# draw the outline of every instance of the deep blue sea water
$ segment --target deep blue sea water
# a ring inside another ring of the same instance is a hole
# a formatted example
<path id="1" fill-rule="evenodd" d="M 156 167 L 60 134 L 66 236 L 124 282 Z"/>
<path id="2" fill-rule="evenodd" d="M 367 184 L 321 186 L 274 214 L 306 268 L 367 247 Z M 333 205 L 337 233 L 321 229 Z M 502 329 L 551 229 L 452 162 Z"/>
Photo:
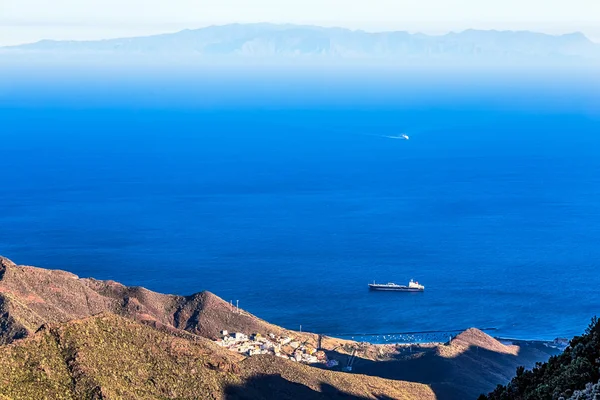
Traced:
<path id="1" fill-rule="evenodd" d="M 334 334 L 357 332 L 395 332 L 494 327 L 498 336 L 545 339 L 580 334 L 600 308 L 600 88 L 596 76 L 529 77 L 403 76 L 388 73 L 384 76 L 255 76 L 189 74 L 173 78 L 150 74 L 144 77 L 44 76 L 32 80 L 18 74 L 0 84 L 0 253 L 19 263 L 69 270 L 81 276 L 115 280 L 180 295 L 209 290 L 271 322 L 291 328 Z M 367 283 L 373 281 L 405 283 L 412 277 L 427 286 L 423 294 L 369 293 Z M 385 138 L 403 132 L 412 137 L 407 141 Z"/>

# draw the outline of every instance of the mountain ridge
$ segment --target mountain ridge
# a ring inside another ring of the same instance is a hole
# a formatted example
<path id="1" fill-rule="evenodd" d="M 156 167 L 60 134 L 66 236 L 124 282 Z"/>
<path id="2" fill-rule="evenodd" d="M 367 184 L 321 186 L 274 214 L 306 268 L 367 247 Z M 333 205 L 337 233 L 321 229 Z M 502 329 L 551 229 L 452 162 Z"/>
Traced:
<path id="1" fill-rule="evenodd" d="M 65 41 L 45 40 L 28 44 L 0 48 L 1 52 L 23 52 L 27 53 L 46 52 L 86 54 L 90 53 L 117 54 L 191 55 L 206 57 L 228 56 L 270 58 L 310 57 L 340 59 L 451 59 L 455 58 L 482 59 L 600 59 L 600 44 L 594 43 L 579 31 L 561 35 L 551 35 L 529 31 L 467 30 L 439 35 L 431 35 L 401 31 L 367 32 L 362 30 L 304 25 L 256 23 L 258 24 L 245 24 L 216 25 L 197 29 L 187 29 L 172 33 L 92 41 Z"/>
<path id="2" fill-rule="evenodd" d="M 207 291 L 197 293 L 187 296 L 168 295 L 159 293 L 140 287 L 129 287 L 113 281 L 101 281 L 91 278 L 81 278 L 69 272 L 58 270 L 50 270 L 29 266 L 20 266 L 0 256 L 0 345 L 31 335 L 43 324 L 52 323 L 60 323 L 91 316 L 108 311 L 165 330 L 185 334 L 185 332 L 209 338 L 217 338 L 224 325 L 247 334 L 258 332 L 265 335 L 269 332 L 286 335 L 286 330 L 271 324 L 243 310 L 238 311 L 217 296 Z"/>
<path id="3" fill-rule="evenodd" d="M 117 282 L 83 278 L 69 272 L 18 265 L 0 256 L 0 395 L 15 399 L 37 398 L 36 387 L 42 382 L 56 394 L 47 398 L 84 398 L 97 399 L 130 398 L 195 398 L 180 381 L 217 399 L 267 399 L 272 387 L 282 392 L 282 399 L 324 399 L 339 391 L 349 394 L 345 399 L 412 399 L 431 398 L 455 400 L 474 397 L 510 380 L 519 365 L 530 368 L 554 353 L 551 349 L 526 343 L 507 345 L 476 329 L 468 329 L 446 344 L 376 345 L 339 339 L 311 333 L 291 331 L 269 323 L 243 310 L 237 309 L 210 292 L 201 292 L 188 296 L 166 295 L 138 287 L 128 287 Z M 322 350 L 330 360 L 338 360 L 339 366 L 330 371 L 267 354 L 246 356 L 219 346 L 213 340 L 220 338 L 222 329 L 232 332 L 272 334 Z M 209 375 L 211 386 L 202 388 L 195 386 L 193 368 Z M 352 359 L 353 374 L 338 371 Z M 188 349 L 192 347 L 196 350 L 185 351 L 173 358 L 173 349 Z M 182 369 L 177 359 L 183 356 L 188 367 Z M 131 369 L 121 368 L 125 360 L 130 360 Z M 16 371 L 11 365 L 23 365 L 23 371 Z M 116 359 L 124 361 L 113 366 L 109 363 Z"/>

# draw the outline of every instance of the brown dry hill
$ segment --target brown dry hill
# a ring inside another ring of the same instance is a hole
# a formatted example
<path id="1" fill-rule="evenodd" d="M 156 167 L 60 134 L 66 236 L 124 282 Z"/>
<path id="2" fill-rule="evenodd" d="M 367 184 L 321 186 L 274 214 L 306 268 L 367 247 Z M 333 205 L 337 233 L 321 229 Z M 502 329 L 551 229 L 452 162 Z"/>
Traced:
<path id="1" fill-rule="evenodd" d="M 45 323 L 60 323 L 91 316 L 104 312 L 110 312 L 167 330 L 182 330 L 208 338 L 216 338 L 223 328 L 234 332 L 289 335 L 316 342 L 316 335 L 302 334 L 285 330 L 258 318 L 242 310 L 238 314 L 229 304 L 210 292 L 203 292 L 188 296 L 180 296 L 160 294 L 140 287 L 128 287 L 113 281 L 101 281 L 93 279 L 83 279 L 69 272 L 43 269 L 29 266 L 18 266 L 6 258 L 0 257 L 0 344 L 9 343 L 14 340 L 28 336 Z"/>
<path id="2" fill-rule="evenodd" d="M 17 265 L 0 256 L 0 345 L 30 336 L 45 324 L 55 325 L 109 312 L 131 320 L 129 327 L 136 321 L 155 328 L 156 332 L 203 346 L 214 350 L 213 354 L 223 354 L 221 349 L 217 350 L 203 338 L 215 338 L 222 329 L 247 333 L 273 333 L 317 345 L 317 335 L 284 330 L 243 311 L 238 314 L 223 300 L 207 291 L 187 297 L 161 294 L 138 287 L 128 287 L 115 282 L 80 278 L 68 272 Z M 320 342 L 323 349 L 328 350 L 328 355 L 345 365 L 351 353 L 357 351 L 353 372 L 374 377 L 425 384 L 432 388 L 438 400 L 475 398 L 481 393 L 490 391 L 498 384 L 509 382 L 518 366 L 532 367 L 536 362 L 546 361 L 553 350 L 541 346 L 522 343 L 518 346 L 506 346 L 477 329 L 470 329 L 459 335 L 448 345 L 413 346 L 373 345 L 325 337 Z M 292 365 L 287 360 L 265 356 L 254 356 L 240 362 L 241 369 L 235 376 L 239 379 L 227 387 L 228 398 L 262 398 L 243 395 L 256 391 L 258 396 L 265 387 L 281 387 L 282 394 L 289 390 L 295 393 L 305 391 L 308 398 L 314 393 L 328 393 L 342 387 L 338 381 L 349 374 L 332 375 L 333 381 L 324 382 L 308 379 L 312 375 L 331 372 L 297 364 L 282 370 L 283 366 Z M 94 348 L 93 343 L 90 348 L 77 350 L 78 357 L 96 357 L 95 352 L 104 350 Z M 386 392 L 378 386 L 379 393 L 387 393 L 388 398 L 401 398 L 401 392 Z M 113 360 L 122 360 L 117 350 L 111 349 Z M 290 382 L 296 382 L 303 387 L 291 390 Z M 144 340 L 130 339 L 144 348 Z M 58 365 L 47 370 L 58 375 Z M 228 360 L 239 356 L 226 351 Z M 73 328 L 62 327 L 59 331 L 71 332 Z M 42 339 L 26 339 L 27 343 L 35 343 Z M 61 347 L 63 359 L 68 356 Z M 121 369 L 115 369 L 112 374 L 118 374 Z"/>
<path id="3" fill-rule="evenodd" d="M 263 355 L 245 359 L 239 355 L 219 347 L 207 339 L 196 336 L 192 339 L 176 337 L 143 324 L 111 314 L 102 314 L 97 316 L 58 325 L 45 326 L 38 332 L 25 339 L 0 347 L 0 398 L 21 399 L 215 399 L 231 400 L 252 399 L 343 399 L 351 400 L 370 399 L 436 399 L 428 385 L 390 380 L 373 377 L 321 370 L 273 356 Z"/>

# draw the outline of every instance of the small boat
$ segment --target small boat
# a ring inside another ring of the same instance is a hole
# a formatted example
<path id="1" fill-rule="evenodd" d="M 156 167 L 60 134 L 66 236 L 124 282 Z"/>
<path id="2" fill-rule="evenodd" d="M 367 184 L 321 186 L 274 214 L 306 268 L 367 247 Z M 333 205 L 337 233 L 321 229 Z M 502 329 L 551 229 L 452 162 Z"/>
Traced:
<path id="1" fill-rule="evenodd" d="M 391 139 L 404 140 L 409 140 L 409 136 L 406 134 L 401 134 L 399 135 L 389 135 L 383 136 L 383 137 Z"/>
<path id="2" fill-rule="evenodd" d="M 416 282 L 411 279 L 408 285 L 399 285 L 394 283 L 380 284 L 375 283 L 375 282 L 368 284 L 370 290 L 381 291 L 389 291 L 412 292 L 424 292 L 425 287 L 417 282 Z"/>

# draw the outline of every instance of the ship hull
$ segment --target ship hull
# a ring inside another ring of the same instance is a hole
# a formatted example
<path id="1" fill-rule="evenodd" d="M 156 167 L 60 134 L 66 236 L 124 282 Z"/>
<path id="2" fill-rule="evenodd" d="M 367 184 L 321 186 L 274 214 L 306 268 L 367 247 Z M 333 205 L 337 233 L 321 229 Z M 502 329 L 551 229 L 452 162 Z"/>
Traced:
<path id="1" fill-rule="evenodd" d="M 369 285 L 369 289 L 373 291 L 384 291 L 405 292 L 422 292 L 425 290 L 424 289 L 405 287 L 391 287 L 379 286 Z"/>

